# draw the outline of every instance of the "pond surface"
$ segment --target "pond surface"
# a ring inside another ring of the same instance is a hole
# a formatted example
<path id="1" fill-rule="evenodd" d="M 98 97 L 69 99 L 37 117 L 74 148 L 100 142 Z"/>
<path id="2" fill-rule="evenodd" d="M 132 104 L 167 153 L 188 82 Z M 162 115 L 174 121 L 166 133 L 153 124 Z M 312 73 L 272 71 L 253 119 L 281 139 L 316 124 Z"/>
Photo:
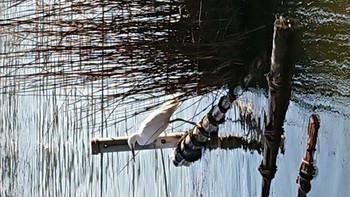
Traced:
<path id="1" fill-rule="evenodd" d="M 135 132 L 142 121 L 151 112 L 146 108 L 164 101 L 175 86 L 163 86 L 168 81 L 176 80 L 187 85 L 178 88 L 192 94 L 176 93 L 184 96 L 185 100 L 174 116 L 193 121 L 199 121 L 222 94 L 226 94 L 227 88 L 210 88 L 208 92 L 201 86 L 200 94 L 193 93 L 199 80 L 190 55 L 181 54 L 163 61 L 155 60 L 173 53 L 162 53 L 163 47 L 148 49 L 139 41 L 132 41 L 132 28 L 127 29 L 129 41 L 124 39 L 121 31 L 114 42 L 138 42 L 134 47 L 140 50 L 142 61 L 136 61 L 138 52 L 127 54 L 121 46 L 111 59 L 105 58 L 99 47 L 70 49 L 64 48 L 46 53 L 48 38 L 52 44 L 57 44 L 56 34 L 30 39 L 26 31 L 33 26 L 20 24 L 14 21 L 30 16 L 47 2 L 39 1 L 35 4 L 26 1 L 7 9 L 8 2 L 1 2 L 1 25 L 17 14 L 19 18 L 12 21 L 15 25 L 2 28 L 0 40 L 1 61 L 0 68 L 0 173 L 1 177 L 0 196 L 134 196 L 223 196 L 249 197 L 260 196 L 262 177 L 257 170 L 263 157 L 257 151 L 235 150 L 220 150 L 206 151 L 202 159 L 187 167 L 176 168 L 169 159 L 170 150 L 154 150 L 140 151 L 133 164 L 130 152 L 114 153 L 95 156 L 90 155 L 90 139 L 96 137 L 123 136 Z M 302 41 L 303 53 L 296 66 L 291 103 L 287 112 L 285 124 L 286 138 L 286 153 L 278 155 L 278 170 L 271 186 L 270 196 L 297 196 L 296 180 L 300 164 L 305 153 L 308 119 L 313 112 L 319 114 L 321 119 L 316 156 L 317 175 L 312 182 L 310 197 L 347 196 L 350 192 L 348 175 L 350 171 L 349 157 L 350 153 L 349 133 L 350 127 L 349 85 L 350 67 L 350 1 L 322 1 L 292 2 L 280 4 L 280 11 L 299 19 L 304 32 Z M 246 103 L 258 118 L 266 110 L 267 104 L 266 91 L 259 89 L 250 89 L 239 97 L 240 102 Z M 235 106 L 227 113 L 226 121 L 220 128 L 220 134 L 243 134 L 248 131 L 236 121 L 240 118 L 238 110 Z M 115 77 L 101 78 L 97 73 L 102 61 L 107 70 L 118 62 L 126 71 L 114 71 Z M 152 17 L 152 23 L 162 23 L 165 16 L 154 17 L 149 14 L 140 18 L 125 17 L 123 23 L 144 24 L 143 17 Z M 100 35 L 91 36 L 79 34 L 82 46 L 89 42 L 93 46 L 98 46 Z M 172 60 L 165 82 L 160 67 L 148 68 L 153 60 L 161 67 Z M 169 132 L 188 130 L 192 125 L 177 123 L 168 128 Z M 169 35 L 156 29 L 149 34 L 164 39 Z M 78 38 L 74 35 L 61 42 L 71 47 Z M 182 20 L 176 13 L 166 19 L 175 24 Z M 88 10 L 86 15 L 102 21 L 102 16 L 92 15 L 100 10 Z M 41 30 L 52 27 L 47 23 L 38 23 Z M 108 8 L 123 10 L 130 3 Z M 177 13 L 182 3 L 173 2 Z M 24 53 L 27 49 L 32 50 L 35 45 L 36 53 Z M 134 15 L 139 11 L 136 6 L 129 14 Z M 185 73 L 176 73 L 174 69 L 186 69 Z M 60 27 L 64 33 L 66 27 L 63 21 Z M 85 70 L 96 75 L 80 74 Z M 159 14 L 172 12 L 164 8 Z M 46 75 L 30 75 L 44 71 Z M 160 85 L 150 86 L 159 80 Z M 112 51 L 118 46 L 111 44 Z M 147 79 L 149 73 L 156 74 Z M 144 60 L 147 55 L 152 58 Z M 149 13 L 155 11 L 149 8 Z"/>

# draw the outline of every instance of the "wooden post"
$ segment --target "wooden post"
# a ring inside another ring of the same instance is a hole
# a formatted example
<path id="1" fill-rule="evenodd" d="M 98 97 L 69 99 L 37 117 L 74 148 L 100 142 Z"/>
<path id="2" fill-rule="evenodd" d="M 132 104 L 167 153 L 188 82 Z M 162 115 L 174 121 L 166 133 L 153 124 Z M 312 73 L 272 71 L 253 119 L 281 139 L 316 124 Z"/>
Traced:
<path id="1" fill-rule="evenodd" d="M 128 137 L 124 136 L 125 137 L 103 138 L 96 138 L 91 140 L 91 153 L 94 155 L 101 153 L 116 152 L 126 151 L 130 151 L 127 141 Z M 230 149 L 243 148 L 251 151 L 255 150 L 261 153 L 262 144 L 259 142 L 246 139 L 240 136 L 228 135 L 230 136 L 218 136 L 216 145 L 212 144 L 207 149 L 217 149 L 215 148 Z M 144 146 L 140 146 L 136 144 L 135 150 L 157 149 L 164 148 L 173 148 L 177 147 L 178 142 L 181 138 L 187 134 L 186 132 L 179 132 L 175 133 L 168 133 L 166 136 L 162 135 L 153 143 L 149 145 Z"/>
<path id="2" fill-rule="evenodd" d="M 299 169 L 299 175 L 297 179 L 297 182 L 299 186 L 298 191 L 298 197 L 306 197 L 307 193 L 311 190 L 311 181 L 314 177 L 315 173 L 315 167 L 313 162 L 314 160 L 314 154 L 316 150 L 316 147 L 318 132 L 320 125 L 320 118 L 318 115 L 314 114 L 310 116 L 310 118 L 308 128 L 308 135 L 306 152 Z"/>
<path id="3" fill-rule="evenodd" d="M 276 160 L 281 140 L 281 136 L 284 132 L 283 128 L 286 112 L 288 108 L 291 91 L 291 81 L 295 65 L 297 53 L 296 47 L 299 42 L 295 27 L 294 21 L 282 18 L 276 20 L 274 26 L 273 43 L 271 59 L 271 68 L 267 78 L 269 88 L 268 123 L 263 134 L 264 138 L 263 159 L 261 164 L 259 170 L 263 178 L 262 187 L 262 197 L 268 197 L 269 195 L 271 181 L 274 177 L 277 170 Z"/>
<path id="4" fill-rule="evenodd" d="M 215 143 L 208 143 L 213 139 L 217 140 L 217 137 L 219 128 L 219 124 L 222 124 L 225 120 L 225 113 L 232 107 L 232 102 L 236 99 L 236 95 L 230 94 L 221 97 L 218 104 L 212 107 L 210 111 L 202 119 L 190 132 L 180 139 L 177 148 L 173 152 L 171 159 L 175 166 L 181 166 L 186 163 L 190 162 L 194 162 L 200 159 L 202 155 L 202 150 L 210 144 L 215 146 Z"/>

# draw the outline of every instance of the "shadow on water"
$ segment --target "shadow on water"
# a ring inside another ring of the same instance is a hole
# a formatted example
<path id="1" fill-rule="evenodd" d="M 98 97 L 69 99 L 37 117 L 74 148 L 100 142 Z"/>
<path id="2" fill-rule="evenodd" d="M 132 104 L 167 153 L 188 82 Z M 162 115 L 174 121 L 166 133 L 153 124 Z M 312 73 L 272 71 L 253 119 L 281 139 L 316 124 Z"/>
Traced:
<path id="1" fill-rule="evenodd" d="M 269 70 L 270 61 L 273 14 L 275 9 L 299 19 L 304 28 L 303 51 L 294 79 L 294 100 L 303 104 L 305 108 L 320 108 L 332 112 L 334 103 L 321 102 L 309 102 L 314 96 L 342 96 L 348 98 L 349 50 L 347 30 L 349 26 L 349 8 L 345 0 L 336 5 L 330 2 L 288 3 L 257 2 L 252 0 L 244 1 L 99 1 L 41 1 L 0 2 L 0 56 L 1 148 L 9 151 L 1 154 L 1 176 L 7 186 L 0 189 L 2 195 L 12 196 L 21 192 L 30 190 L 31 194 L 55 196 L 73 195 L 75 190 L 81 191 L 83 196 L 96 196 L 101 190 L 109 191 L 106 187 L 100 188 L 99 180 L 120 180 L 116 175 L 108 174 L 103 178 L 99 173 L 98 159 L 90 158 L 86 143 L 96 132 L 99 136 L 108 135 L 124 135 L 134 127 L 135 117 L 156 106 L 166 95 L 175 94 L 184 101 L 226 87 L 231 90 L 238 85 L 245 87 L 266 87 L 265 73 Z M 239 121 L 254 136 L 263 124 L 264 116 L 257 117 L 245 106 L 240 106 Z M 124 165 L 125 155 L 117 158 L 112 156 L 105 157 L 107 172 L 115 166 Z M 109 190 L 121 193 L 128 189 L 137 197 L 138 191 L 118 185 Z M 19 189 L 18 183 L 30 182 L 31 189 Z M 18 166 L 30 172 L 21 178 L 17 177 L 21 170 Z M 22 150 L 35 151 L 33 158 L 25 154 Z M 38 110 L 29 113 L 31 104 Z M 33 145 L 32 141 L 38 142 L 40 149 Z M 27 139 L 19 146 L 18 139 Z M 19 118 L 17 111 L 25 109 Z M 18 161 L 22 155 L 27 161 Z M 28 131 L 27 127 L 33 129 L 35 134 Z M 45 180 L 38 184 L 34 180 Z M 137 170 L 144 164 L 138 163 Z"/>

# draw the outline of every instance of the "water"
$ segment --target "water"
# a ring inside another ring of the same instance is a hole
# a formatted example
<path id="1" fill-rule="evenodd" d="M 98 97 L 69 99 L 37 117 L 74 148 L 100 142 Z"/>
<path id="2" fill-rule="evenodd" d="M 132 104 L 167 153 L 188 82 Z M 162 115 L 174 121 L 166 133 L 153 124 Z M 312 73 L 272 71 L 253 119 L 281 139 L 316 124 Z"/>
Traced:
<path id="1" fill-rule="evenodd" d="M 148 63 L 167 54 L 159 53 L 164 48 L 147 49 L 147 43 L 134 45 L 150 57 L 139 72 L 149 75 L 139 75 L 134 70 L 140 62 L 135 56 L 141 52 L 129 53 L 120 49 L 119 53 L 123 53 L 126 58 L 113 59 L 101 58 L 101 50 L 93 47 L 84 51 L 72 50 L 44 53 L 20 53 L 16 56 L 3 52 L 23 51 L 27 49 L 44 49 L 49 47 L 42 44 L 56 34 L 34 40 L 25 39 L 21 34 L 2 33 L 1 37 L 0 98 L 0 173 L 1 177 L 0 196 L 166 196 L 166 187 L 170 196 L 260 196 L 262 179 L 257 169 L 262 159 L 260 153 L 241 150 L 217 150 L 206 152 L 203 158 L 189 167 L 175 168 L 167 158 L 171 150 L 163 150 L 163 157 L 160 150 L 141 151 L 136 158 L 136 162 L 121 170 L 131 159 L 131 153 L 116 153 L 99 156 L 91 156 L 89 144 L 91 137 L 119 136 L 126 135 L 135 131 L 148 112 L 142 113 L 148 106 L 152 106 L 164 100 L 163 91 L 172 91 L 175 87 L 171 86 L 177 80 L 188 85 L 178 89 L 188 90 L 187 99 L 175 115 L 188 120 L 197 121 L 207 112 L 208 108 L 225 90 L 205 91 L 205 84 L 200 96 L 193 95 L 196 84 L 204 80 L 195 71 L 191 63 L 192 56 L 175 57 L 168 69 L 168 87 L 149 85 L 165 79 L 157 72 L 162 70 Z M 346 196 L 350 193 L 348 177 L 350 170 L 349 158 L 350 144 L 347 140 L 350 127 L 349 118 L 349 51 L 350 3 L 346 1 L 314 1 L 304 3 L 290 2 L 280 7 L 282 11 L 287 9 L 290 14 L 300 19 L 304 31 L 303 40 L 303 54 L 297 66 L 297 71 L 294 79 L 292 101 L 287 112 L 285 125 L 286 135 L 286 154 L 278 156 L 278 170 L 271 188 L 271 196 L 296 196 L 297 186 L 295 182 L 301 160 L 305 153 L 308 118 L 313 113 L 319 113 L 321 120 L 316 157 L 318 175 L 312 182 L 312 189 L 308 196 Z M 243 94 L 239 100 L 250 103 L 258 117 L 266 109 L 267 99 L 264 91 L 254 89 Z M 98 76 L 80 75 L 84 69 L 99 72 L 99 61 L 104 61 L 106 70 L 117 63 L 129 63 L 126 69 L 131 72 L 114 71 L 116 76 L 102 79 Z M 220 133 L 243 133 L 244 131 L 238 123 L 228 120 L 220 128 Z M 87 43 L 97 46 L 103 38 L 99 35 L 93 35 L 91 40 L 85 35 L 80 35 L 80 47 Z M 30 73 L 47 72 L 52 74 L 64 70 L 65 76 L 52 77 L 32 76 L 22 78 L 18 76 Z M 34 6 L 33 2 L 27 2 L 10 10 L 2 11 L 2 19 L 26 7 Z M 189 125 L 175 124 L 169 131 L 183 131 L 191 127 Z M 92 15 L 99 10 L 90 10 L 86 15 L 95 17 L 97 22 L 103 16 Z M 239 117 L 234 109 L 227 114 L 233 121 Z M 14 27 L 15 32 L 33 27 L 29 25 Z M 68 42 L 70 38 L 71 46 L 78 40 L 75 34 L 64 42 Z M 184 69 L 186 78 L 173 70 Z M 157 33 L 157 38 L 162 38 L 169 34 Z M 154 18 L 153 23 L 162 23 L 161 19 Z M 119 96 L 128 93 L 125 101 Z M 173 23 L 180 19 L 174 14 Z M 116 37 L 110 44 L 119 42 Z M 151 86 L 154 90 L 142 90 Z M 159 67 L 165 62 L 156 62 Z M 17 75 L 4 76 L 13 72 Z M 129 18 L 125 18 L 125 23 L 130 22 Z M 137 21 L 141 24 L 146 24 L 141 20 Z M 165 173 L 162 159 L 164 157 Z M 114 58 L 119 57 L 111 52 Z M 167 180 L 166 186 L 164 173 Z"/>

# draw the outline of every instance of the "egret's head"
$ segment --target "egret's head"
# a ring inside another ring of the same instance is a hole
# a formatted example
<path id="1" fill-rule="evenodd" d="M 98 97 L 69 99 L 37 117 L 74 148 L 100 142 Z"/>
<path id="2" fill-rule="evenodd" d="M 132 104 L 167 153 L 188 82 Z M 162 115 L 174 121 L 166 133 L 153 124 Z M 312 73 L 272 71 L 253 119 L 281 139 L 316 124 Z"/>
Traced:
<path id="1" fill-rule="evenodd" d="M 134 162 L 135 160 L 135 147 L 138 137 L 139 139 L 139 134 L 137 133 L 135 133 L 131 135 L 128 139 L 128 144 L 132 152 L 133 158 Z"/>

